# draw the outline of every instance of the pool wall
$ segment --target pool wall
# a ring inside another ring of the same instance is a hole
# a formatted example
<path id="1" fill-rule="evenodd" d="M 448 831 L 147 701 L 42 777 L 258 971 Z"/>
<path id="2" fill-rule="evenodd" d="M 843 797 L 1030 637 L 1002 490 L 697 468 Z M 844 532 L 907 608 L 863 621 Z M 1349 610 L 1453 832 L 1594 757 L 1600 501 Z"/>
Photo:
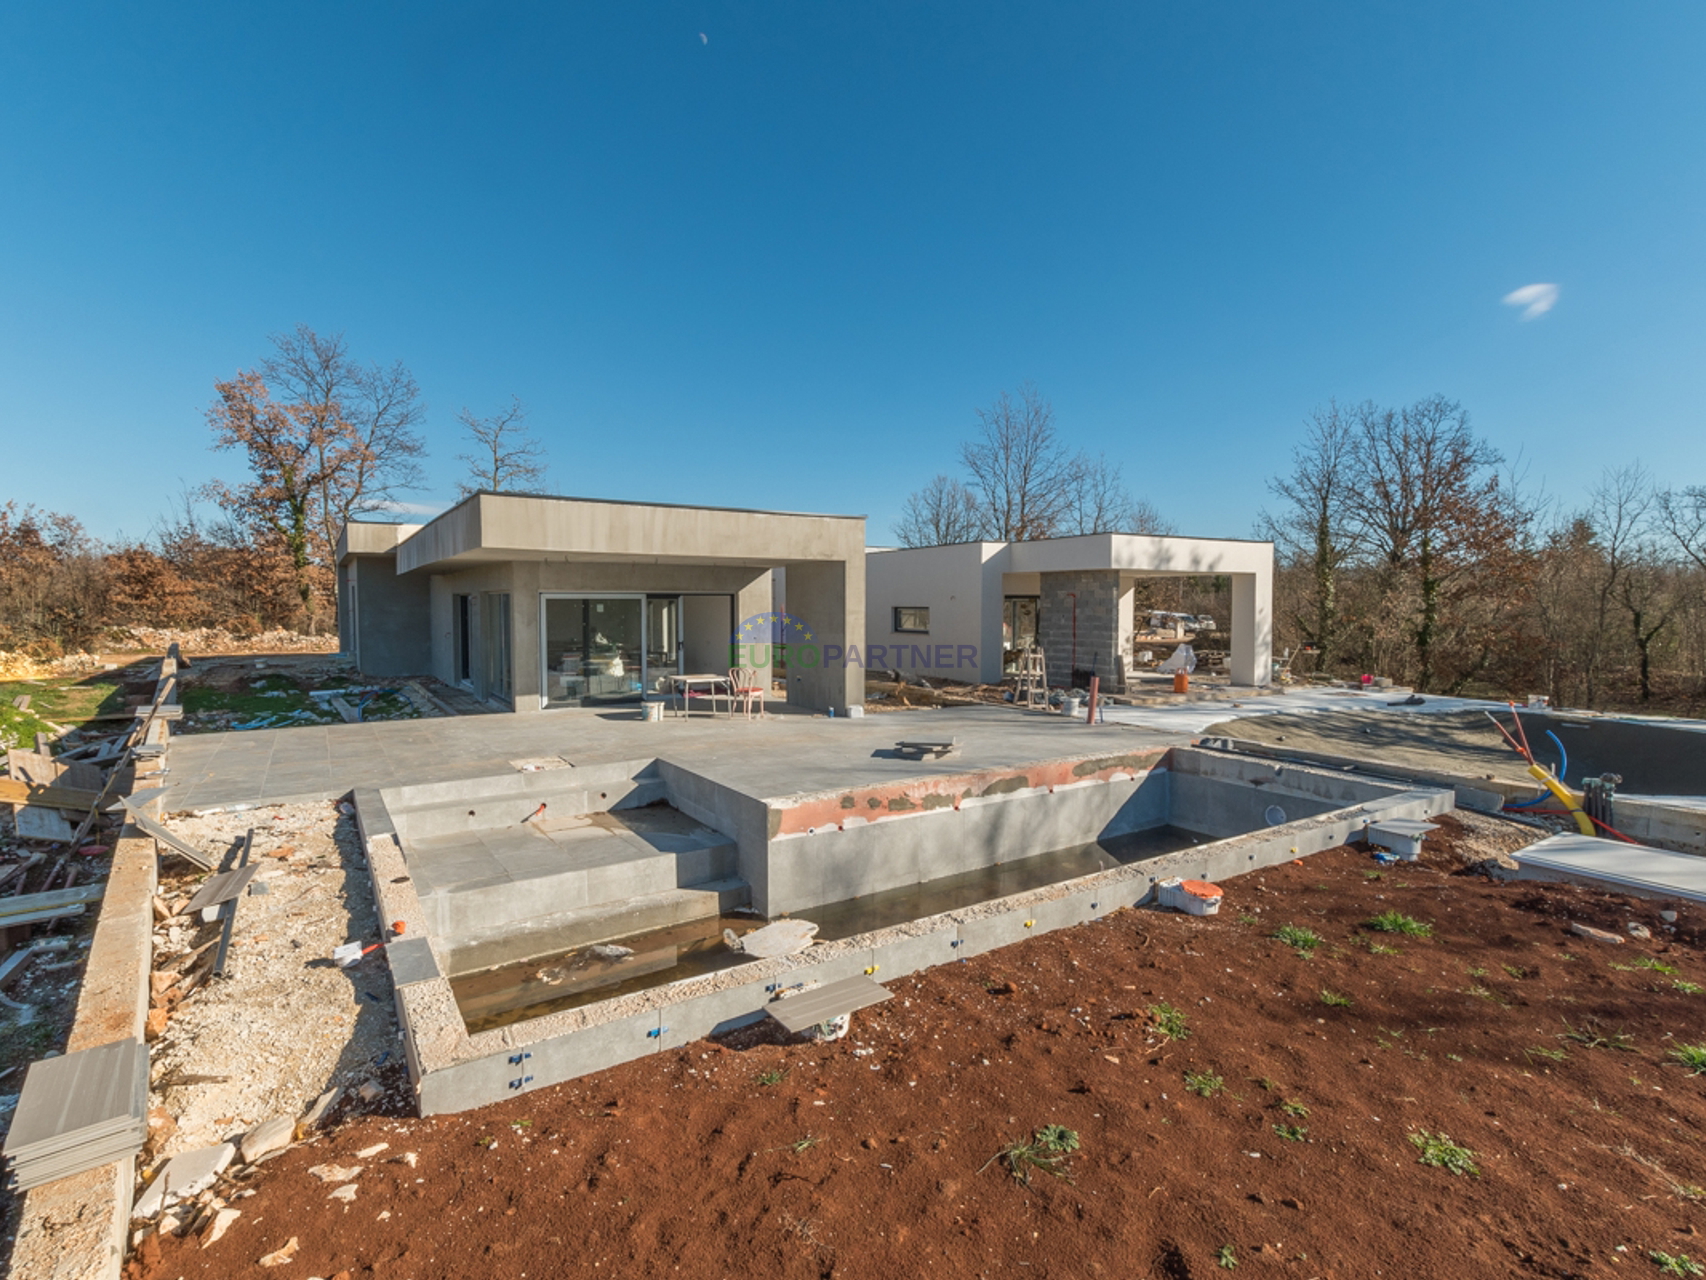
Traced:
<path id="1" fill-rule="evenodd" d="M 1089 757 L 1000 772 L 1024 784 L 943 775 L 902 788 L 801 798 L 797 805 L 762 800 L 767 844 L 797 845 L 801 862 L 854 859 L 874 851 L 889 871 L 907 862 L 876 837 L 884 829 L 891 843 L 1017 839 L 1035 834 L 1053 843 L 1020 845 L 1015 855 L 1097 839 L 1109 824 L 1140 823 L 1164 790 L 1159 820 L 1208 832 L 1243 831 L 1184 851 L 810 948 L 807 952 L 721 971 L 470 1035 L 436 953 L 395 824 L 376 792 L 357 793 L 358 815 L 382 920 L 403 922 L 406 932 L 388 947 L 409 1065 L 422 1115 L 466 1110 L 685 1044 L 760 1019 L 766 1004 L 782 987 L 867 973 L 882 982 L 1152 901 L 1155 881 L 1175 875 L 1225 882 L 1247 872 L 1341 845 L 1377 818 L 1434 816 L 1454 807 L 1450 790 L 1405 788 L 1329 771 L 1177 747 L 1143 759 Z M 698 819 L 709 802 L 660 760 L 657 772 L 674 804 Z M 879 820 L 854 823 L 827 821 L 875 794 L 883 800 Z M 738 816 L 732 836 L 756 835 L 757 808 Z M 1251 830 L 1274 803 L 1286 811 L 1287 822 Z M 1065 829 L 1084 822 L 1105 824 L 1101 830 Z M 926 808 L 922 796 L 949 797 Z"/>

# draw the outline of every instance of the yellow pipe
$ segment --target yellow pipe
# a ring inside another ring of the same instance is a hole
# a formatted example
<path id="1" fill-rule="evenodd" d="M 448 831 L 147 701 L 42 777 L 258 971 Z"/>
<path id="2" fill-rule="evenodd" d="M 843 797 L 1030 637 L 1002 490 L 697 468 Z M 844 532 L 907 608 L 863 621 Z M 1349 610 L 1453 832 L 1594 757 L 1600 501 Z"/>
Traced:
<path id="1" fill-rule="evenodd" d="M 1562 785 L 1552 773 L 1537 764 L 1530 764 L 1528 772 L 1557 798 L 1573 816 L 1582 834 L 1592 836 L 1596 834 L 1592 820 L 1581 808 L 1579 797 Z"/>

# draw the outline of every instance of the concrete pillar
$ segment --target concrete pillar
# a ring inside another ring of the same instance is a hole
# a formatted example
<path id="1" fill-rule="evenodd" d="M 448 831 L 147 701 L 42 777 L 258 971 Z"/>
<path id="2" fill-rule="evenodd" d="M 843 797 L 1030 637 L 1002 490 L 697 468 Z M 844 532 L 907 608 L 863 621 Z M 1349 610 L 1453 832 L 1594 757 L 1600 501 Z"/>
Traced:
<path id="1" fill-rule="evenodd" d="M 865 614 L 863 561 L 850 562 L 790 562 L 787 567 L 787 611 L 790 617 L 807 625 L 813 635 L 809 641 L 792 642 L 788 667 L 787 702 L 804 707 L 844 714 L 849 706 L 864 707 L 864 671 L 841 658 L 827 665 L 821 659 L 826 646 L 845 654 L 848 644 L 863 645 L 865 638 Z"/>
<path id="2" fill-rule="evenodd" d="M 507 584 L 495 589 L 508 591 L 510 598 L 510 644 L 513 709 L 518 712 L 530 713 L 541 711 L 542 673 L 541 653 L 542 643 L 540 599 L 542 568 L 539 561 L 517 561 L 506 567 Z"/>
<path id="3" fill-rule="evenodd" d="M 1242 685 L 1265 686 L 1272 682 L 1272 571 L 1268 570 L 1257 574 L 1232 574 L 1232 600 L 1230 670 L 1232 683 Z"/>
<path id="4" fill-rule="evenodd" d="M 1039 639 L 1044 651 L 1050 686 L 1069 687 L 1073 668 L 1093 670 L 1107 688 L 1113 688 L 1122 641 L 1130 648 L 1132 605 L 1130 589 L 1124 588 L 1118 570 L 1044 572 L 1040 576 Z"/>

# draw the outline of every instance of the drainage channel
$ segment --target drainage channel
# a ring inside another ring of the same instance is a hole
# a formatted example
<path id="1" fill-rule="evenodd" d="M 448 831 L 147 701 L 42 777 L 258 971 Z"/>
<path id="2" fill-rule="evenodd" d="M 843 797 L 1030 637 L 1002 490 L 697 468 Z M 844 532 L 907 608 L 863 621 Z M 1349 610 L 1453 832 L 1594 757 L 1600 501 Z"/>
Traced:
<path id="1" fill-rule="evenodd" d="M 594 947 L 582 947 L 452 977 L 451 989 L 469 1032 L 474 1034 L 734 967 L 751 961 L 726 947 L 721 931 L 747 932 L 763 919 L 755 913 L 711 917 L 614 939 Z M 819 924 L 819 940 L 835 941 L 1067 881 L 1099 871 L 1131 865 L 1208 842 L 1213 837 L 1174 826 L 1161 826 L 795 912 L 795 916 Z M 613 946 L 632 954 L 615 955 Z"/>

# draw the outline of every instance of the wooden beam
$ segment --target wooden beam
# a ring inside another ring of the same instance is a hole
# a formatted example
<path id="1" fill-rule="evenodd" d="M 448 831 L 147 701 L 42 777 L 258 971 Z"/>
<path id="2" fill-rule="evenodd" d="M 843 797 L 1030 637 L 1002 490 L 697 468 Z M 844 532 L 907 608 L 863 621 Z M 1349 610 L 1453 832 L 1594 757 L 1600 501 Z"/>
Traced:
<path id="1" fill-rule="evenodd" d="M 0 779 L 0 803 L 43 805 L 56 808 L 84 812 L 90 810 L 98 800 L 98 793 L 94 791 L 52 786 L 38 786 L 11 779 Z"/>

